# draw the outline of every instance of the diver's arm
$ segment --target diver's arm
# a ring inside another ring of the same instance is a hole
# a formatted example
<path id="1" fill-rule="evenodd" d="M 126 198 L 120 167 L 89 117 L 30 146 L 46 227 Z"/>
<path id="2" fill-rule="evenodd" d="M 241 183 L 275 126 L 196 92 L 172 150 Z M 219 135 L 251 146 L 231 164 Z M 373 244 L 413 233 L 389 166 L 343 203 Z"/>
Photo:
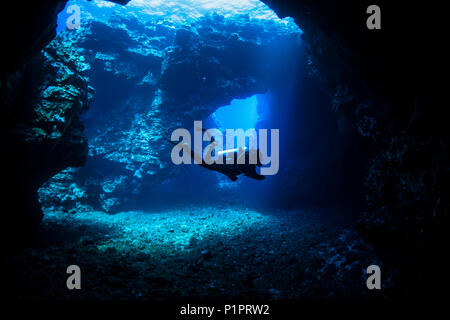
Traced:
<path id="1" fill-rule="evenodd" d="M 213 151 L 217 145 L 217 142 L 214 140 L 213 139 L 211 143 L 208 147 L 208 152 L 206 152 L 205 159 L 205 163 L 207 164 L 211 164 L 215 161 L 212 160 L 212 155 Z"/>
<path id="2" fill-rule="evenodd" d="M 161 134 L 161 137 L 165 140 L 172 144 L 173 145 L 175 145 L 175 147 L 178 143 L 174 141 L 173 141 L 167 136 L 163 134 Z"/>
<path id="3" fill-rule="evenodd" d="M 201 128 L 201 130 L 201 131 L 209 136 L 210 140 L 210 142 L 215 142 L 215 140 L 214 136 L 211 135 L 205 128 Z M 197 128 L 197 130 L 200 129 L 200 128 Z"/>
<path id="4" fill-rule="evenodd" d="M 202 163 L 202 157 L 199 156 L 195 151 L 190 148 L 188 143 L 182 143 L 184 144 L 180 147 L 182 148 L 184 152 L 189 153 L 191 157 L 196 163 L 201 165 Z M 163 135 L 161 136 L 170 143 L 175 146 L 179 146 L 179 142 L 176 142 L 171 140 L 167 137 Z"/>
<path id="5" fill-rule="evenodd" d="M 190 148 L 188 143 L 183 143 L 182 148 L 184 152 L 189 153 L 191 157 L 195 162 L 197 164 L 202 165 L 202 157 L 199 156 L 195 151 Z"/>

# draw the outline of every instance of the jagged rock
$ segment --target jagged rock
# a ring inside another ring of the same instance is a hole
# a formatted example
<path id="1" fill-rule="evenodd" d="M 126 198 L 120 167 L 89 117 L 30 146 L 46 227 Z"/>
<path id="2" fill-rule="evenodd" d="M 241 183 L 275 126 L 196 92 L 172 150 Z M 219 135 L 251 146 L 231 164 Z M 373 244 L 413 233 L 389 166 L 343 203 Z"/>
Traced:
<path id="1" fill-rule="evenodd" d="M 363 8 L 349 1 L 332 4 L 315 0 L 288 1 L 262 0 L 281 16 L 288 15 L 296 20 L 304 32 L 303 39 L 309 50 L 310 73 L 320 79 L 336 99 L 335 111 L 339 114 L 342 120 L 341 128 L 347 131 L 355 129 L 364 139 L 360 147 L 370 150 L 365 178 L 364 195 L 368 205 L 358 225 L 361 233 L 382 255 L 385 260 L 393 264 L 406 279 L 421 279 L 422 284 L 440 283 L 441 279 L 435 279 L 434 266 L 441 263 L 441 252 L 445 250 L 442 244 L 447 242 L 446 230 L 449 224 L 448 215 L 448 190 L 442 187 L 443 181 L 449 177 L 448 162 L 448 150 L 449 140 L 447 118 L 443 114 L 425 82 L 435 77 L 427 72 L 438 68 L 430 65 L 436 58 L 427 45 L 417 47 L 415 43 L 417 38 L 428 39 L 432 30 L 439 30 L 437 26 L 430 29 L 411 23 L 409 33 L 398 36 L 406 21 L 401 18 L 408 16 L 420 16 L 423 21 L 438 21 L 431 7 L 410 7 L 407 12 L 394 3 L 383 3 L 382 8 L 393 17 L 388 33 L 381 37 L 371 31 L 355 27 Z M 404 285 L 419 295 L 428 290 L 423 287 L 415 285 L 415 281 L 405 280 Z M 406 261 L 420 262 L 420 267 L 412 269 Z"/>
<path id="2" fill-rule="evenodd" d="M 297 52 L 294 47 L 299 46 L 299 38 L 301 31 L 292 23 L 285 24 L 275 21 L 256 21 L 250 20 L 244 15 L 227 20 L 217 14 L 200 19 L 188 29 L 178 29 L 173 47 L 169 48 L 162 66 L 161 85 L 165 97 L 162 108 L 171 110 L 175 116 L 187 118 L 182 120 L 188 123 L 190 119 L 203 119 L 214 112 L 218 106 L 227 105 L 233 99 L 259 93 L 264 93 L 273 86 L 273 82 L 283 76 L 284 65 L 283 54 Z"/>
<path id="3" fill-rule="evenodd" d="M 228 20 L 216 14 L 195 20 L 191 25 L 177 25 L 157 20 L 144 22 L 132 17 L 116 14 L 107 21 L 97 20 L 91 17 L 84 22 L 82 29 L 76 32 L 66 31 L 60 36 L 81 54 L 89 65 L 93 84 L 97 90 L 91 113 L 85 119 L 89 141 L 89 156 L 94 162 L 87 161 L 86 168 L 72 175 L 74 181 L 68 185 L 75 184 L 90 196 L 78 198 L 81 204 L 111 212 L 122 209 L 145 190 L 175 176 L 180 170 L 171 164 L 170 155 L 171 146 L 160 137 L 165 128 L 173 128 L 183 124 L 191 126 L 194 120 L 204 119 L 215 111 L 219 106 L 227 104 L 234 98 L 265 92 L 278 77 L 282 77 L 283 61 L 280 57 L 288 50 L 291 54 L 298 47 L 300 30 L 291 22 L 251 20 L 245 15 Z M 81 172 L 94 171 L 99 162 L 103 163 L 103 170 L 93 179 L 85 180 Z M 53 179 L 46 184 L 45 188 L 52 189 Z M 262 66 L 253 61 L 270 61 Z M 44 192 L 50 194 L 54 191 Z"/>
<path id="4" fill-rule="evenodd" d="M 37 189 L 52 176 L 69 166 L 82 166 L 87 158 L 88 147 L 87 140 L 83 133 L 84 127 L 79 117 L 82 112 L 88 109 L 94 90 L 89 84 L 89 80 L 86 74 L 89 68 L 82 57 L 58 39 L 55 39 L 31 61 L 17 77 L 15 93 L 10 97 L 8 118 L 12 121 L 3 127 L 5 140 L 8 146 L 9 154 L 7 155 L 10 171 L 8 175 L 9 191 L 8 201 L 18 200 L 14 204 L 17 214 L 13 215 L 8 215 L 9 225 L 24 224 L 28 225 L 20 231 L 25 232 L 24 241 L 35 232 L 42 215 L 37 198 Z M 26 201 L 22 199 L 31 199 Z"/>

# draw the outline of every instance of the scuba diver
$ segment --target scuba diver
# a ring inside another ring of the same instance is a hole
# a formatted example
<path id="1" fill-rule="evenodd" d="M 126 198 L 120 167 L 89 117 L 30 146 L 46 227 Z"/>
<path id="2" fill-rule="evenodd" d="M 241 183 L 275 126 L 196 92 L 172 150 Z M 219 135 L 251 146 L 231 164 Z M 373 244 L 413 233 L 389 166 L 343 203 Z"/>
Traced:
<path id="1" fill-rule="evenodd" d="M 240 174 L 256 180 L 264 180 L 266 176 L 257 174 L 256 167 L 262 167 L 261 158 L 262 160 L 262 155 L 259 149 L 255 150 L 248 150 L 245 146 L 244 149 L 241 147 L 234 149 L 221 151 L 213 160 L 215 160 L 210 164 L 203 162 L 201 156 L 191 149 L 186 142 L 182 147 L 183 151 L 188 153 L 194 161 L 202 167 L 209 170 L 218 172 L 225 175 L 233 182 L 237 181 Z M 237 153 L 237 156 L 235 160 L 232 164 L 227 164 L 228 156 L 231 153 Z M 210 136 L 210 145 L 212 151 L 216 144 L 214 137 Z M 169 139 L 168 136 L 162 135 L 162 137 L 170 143 L 176 146 L 178 143 Z M 250 163 L 251 156 L 256 156 L 257 162 L 255 165 Z M 218 157 L 222 157 L 222 163 L 217 163 Z M 202 132 L 207 132 L 206 129 L 202 128 Z M 210 157 L 212 152 L 207 152 Z M 241 157 L 245 157 L 243 162 Z"/>

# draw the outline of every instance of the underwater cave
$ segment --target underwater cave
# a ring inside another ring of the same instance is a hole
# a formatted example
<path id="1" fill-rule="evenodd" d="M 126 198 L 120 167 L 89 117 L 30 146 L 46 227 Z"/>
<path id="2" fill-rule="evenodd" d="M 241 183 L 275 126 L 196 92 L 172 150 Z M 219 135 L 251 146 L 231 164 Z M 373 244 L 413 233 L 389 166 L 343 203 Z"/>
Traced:
<path id="1" fill-rule="evenodd" d="M 92 254 L 84 267 L 114 263 L 119 269 L 132 268 L 133 274 L 125 287 L 111 290 L 111 283 L 121 275 L 114 273 L 105 277 L 105 285 L 91 283 L 95 275 L 86 275 L 86 285 L 97 288 L 86 296 L 141 298 L 176 296 L 247 298 L 254 295 L 266 298 L 299 298 L 309 289 L 300 273 L 327 273 L 324 269 L 312 269 L 311 264 L 336 258 L 332 248 L 347 250 L 347 241 L 357 244 L 361 241 L 355 232 L 344 228 L 350 224 L 353 209 L 346 201 L 357 203 L 358 156 L 353 153 L 351 162 L 346 155 L 351 133 L 340 132 L 335 115 L 330 111 L 332 102 L 319 83 L 307 75 L 308 58 L 301 40 L 302 31 L 291 18 L 280 19 L 269 7 L 257 0 L 244 1 L 204 1 L 182 0 L 171 3 L 148 1 L 131 1 L 125 6 L 104 1 L 69 0 L 58 17 L 57 37 L 42 51 L 46 62 L 55 68 L 70 62 L 76 70 L 61 69 L 56 76 L 57 86 L 49 86 L 47 96 L 57 95 L 59 87 L 71 94 L 65 86 L 72 73 L 78 75 L 78 82 L 69 82 L 74 90 L 86 89 L 87 101 L 78 119 L 87 139 L 87 156 L 84 164 L 66 168 L 47 180 L 37 191 L 44 215 L 42 225 L 51 233 L 63 232 L 50 240 L 73 246 Z M 226 136 L 226 129 L 279 129 L 279 171 L 260 181 L 242 175 L 232 182 L 226 175 L 195 165 L 174 165 L 170 157 L 172 146 L 163 138 L 169 129 L 185 128 L 193 134 L 194 121 L 201 121 L 204 128 L 216 128 Z M 44 133 L 58 143 L 70 129 L 73 111 L 48 110 L 44 104 L 41 111 L 49 122 Z M 74 5 L 80 8 L 80 28 L 68 29 L 69 11 Z M 361 270 L 349 268 L 346 283 L 359 276 Z M 149 276 L 161 283 L 161 288 L 146 285 Z M 312 247 L 323 251 L 324 256 L 318 257 Z M 322 234 L 324 227 L 335 231 Z M 291 281 L 298 282 L 294 291 Z M 127 292 L 135 286 L 135 293 Z M 152 268 L 151 274 L 143 271 Z"/>
<path id="2" fill-rule="evenodd" d="M 367 71 L 347 48 L 314 24 L 309 12 L 294 18 L 275 13 L 287 11 L 275 1 L 245 0 L 152 0 L 106 1 L 61 0 L 54 11 L 56 33 L 35 56 L 6 83 L 15 83 L 2 89 L 2 97 L 12 96 L 8 116 L 12 124 L 4 126 L 15 154 L 10 161 L 16 166 L 11 198 L 22 204 L 10 225 L 19 224 L 24 234 L 16 250 L 3 260 L 8 270 L 7 288 L 18 300 L 55 299 L 201 300 L 240 299 L 249 300 L 342 299 L 359 300 L 384 299 L 395 291 L 396 268 L 403 267 L 385 247 L 388 241 L 410 241 L 411 225 L 387 217 L 386 210 L 402 208 L 408 197 L 416 197 L 413 190 L 405 191 L 405 179 L 418 176 L 395 169 L 401 156 L 391 157 L 400 138 L 388 141 L 388 136 L 408 132 L 396 130 L 388 112 L 376 111 L 376 105 L 390 105 L 375 98 L 369 89 L 377 80 L 362 82 Z M 189 160 L 195 159 L 196 146 L 186 148 L 170 137 L 179 128 L 193 137 L 200 136 L 200 153 L 210 143 L 221 147 L 210 154 L 219 159 L 258 151 L 257 162 L 251 166 L 176 164 L 172 158 L 177 144 Z M 371 265 L 386 267 L 383 292 L 367 291 L 365 269 Z M 83 290 L 66 290 L 67 265 L 79 265 L 83 273 Z M 241 142 L 226 131 L 239 129 L 253 133 Z M 390 221 L 409 238 L 390 234 Z M 208 128 L 217 130 L 231 146 L 210 135 Z M 277 163 L 273 174 L 263 175 L 264 169 Z M 200 120 L 205 132 L 193 128 Z M 382 131 L 380 124 L 393 127 Z"/>

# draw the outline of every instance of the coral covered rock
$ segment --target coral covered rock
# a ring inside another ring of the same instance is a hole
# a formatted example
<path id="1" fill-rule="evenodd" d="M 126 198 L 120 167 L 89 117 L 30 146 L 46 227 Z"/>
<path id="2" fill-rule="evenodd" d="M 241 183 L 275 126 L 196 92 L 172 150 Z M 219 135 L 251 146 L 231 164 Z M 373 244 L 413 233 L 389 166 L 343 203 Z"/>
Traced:
<path id="1" fill-rule="evenodd" d="M 10 195 L 9 200 L 14 202 L 17 213 L 8 216 L 12 225 L 24 223 L 28 226 L 20 230 L 27 234 L 34 230 L 40 219 L 41 215 L 39 204 L 37 200 L 37 188 L 59 171 L 69 166 L 80 166 L 84 164 L 88 150 L 87 140 L 83 133 L 84 127 L 79 117 L 82 112 L 88 109 L 94 90 L 88 85 L 89 80 L 86 73 L 90 66 L 72 49 L 56 39 L 37 55 L 23 71 L 17 74 L 14 85 L 10 91 L 10 101 L 8 109 L 8 119 L 12 120 L 4 126 L 4 136 L 10 151 L 6 160 L 11 163 L 7 177 Z M 29 197 L 33 200 L 24 202 L 20 199 Z"/>
<path id="2" fill-rule="evenodd" d="M 144 21 L 128 15 L 114 14 L 107 20 L 88 17 L 80 30 L 61 32 L 61 38 L 85 58 L 96 94 L 91 110 L 84 119 L 89 140 L 89 159 L 86 166 L 72 174 L 73 181 L 66 183 L 67 189 L 74 184 L 90 196 L 79 198 L 79 203 L 110 212 L 132 207 L 135 201 L 155 186 L 179 173 L 180 168 L 172 165 L 170 157 L 171 146 L 161 137 L 169 129 L 179 127 L 192 127 L 193 121 L 205 119 L 219 107 L 230 103 L 233 99 L 266 92 L 275 83 L 285 76 L 286 65 L 285 58 L 298 52 L 300 29 L 291 21 L 251 19 L 246 15 L 236 15 L 231 20 L 215 14 L 192 20 L 190 24 L 179 24 L 157 18 Z M 52 179 L 41 190 L 44 204 L 50 205 L 48 196 L 60 192 L 72 192 L 68 189 L 62 191 L 58 182 Z M 73 201 L 57 195 L 54 205 L 66 207 L 60 201 Z"/>

